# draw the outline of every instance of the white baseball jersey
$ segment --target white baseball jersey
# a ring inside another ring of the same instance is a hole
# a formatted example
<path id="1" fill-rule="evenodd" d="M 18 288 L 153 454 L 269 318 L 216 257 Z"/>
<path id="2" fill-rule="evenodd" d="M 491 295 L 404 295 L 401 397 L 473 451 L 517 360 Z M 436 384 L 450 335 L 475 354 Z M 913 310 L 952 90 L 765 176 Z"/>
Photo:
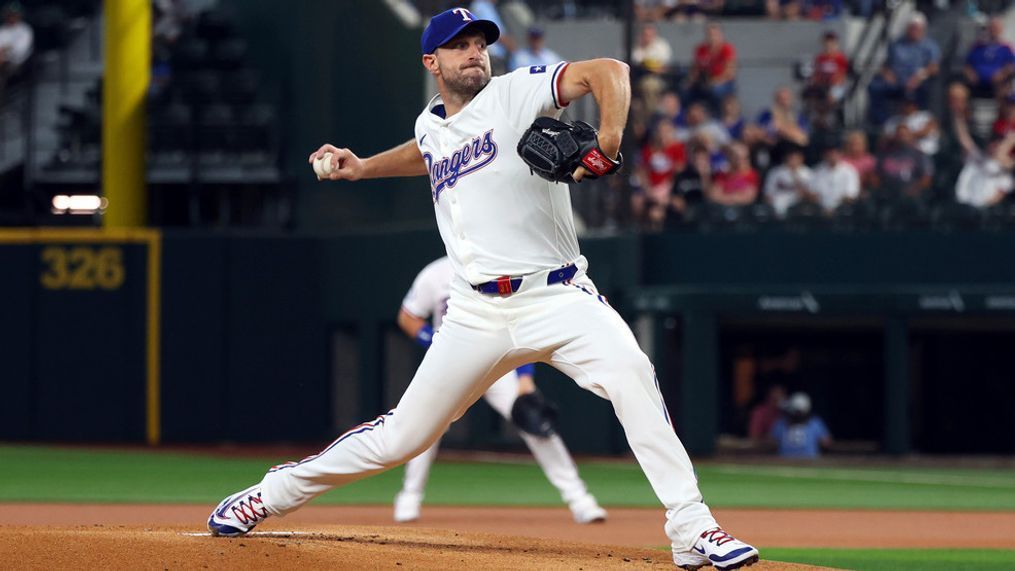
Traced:
<path id="1" fill-rule="evenodd" d="M 516 147 L 521 135 L 538 115 L 559 117 L 565 104 L 560 101 L 558 90 L 560 78 L 567 63 L 562 62 L 552 66 L 533 66 L 495 77 L 461 111 L 449 118 L 444 118 L 444 104 L 439 96 L 433 97 L 415 123 L 415 139 L 428 168 L 437 222 L 455 273 L 474 285 L 505 276 L 521 276 L 575 262 L 579 254 L 568 186 L 560 183 L 551 183 L 533 174 L 517 154 Z"/>
<path id="2" fill-rule="evenodd" d="M 768 174 L 765 184 L 765 194 L 771 202 L 778 216 L 785 216 L 788 209 L 800 201 L 802 197 L 797 184 L 801 184 L 809 189 L 813 176 L 811 170 L 805 166 L 799 167 L 795 172 L 786 165 L 779 165 Z"/>
<path id="3" fill-rule="evenodd" d="M 417 276 L 402 302 L 402 307 L 414 316 L 424 319 L 431 318 L 431 323 L 434 331 L 439 330 L 446 312 L 450 295 L 450 286 L 454 273 L 450 260 L 445 256 L 427 265 Z"/>

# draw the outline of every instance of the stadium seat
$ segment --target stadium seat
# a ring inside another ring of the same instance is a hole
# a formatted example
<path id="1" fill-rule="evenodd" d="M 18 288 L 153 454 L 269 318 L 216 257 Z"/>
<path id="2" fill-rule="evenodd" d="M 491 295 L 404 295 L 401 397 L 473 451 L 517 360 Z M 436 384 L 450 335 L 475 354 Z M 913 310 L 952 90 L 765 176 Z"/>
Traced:
<path id="1" fill-rule="evenodd" d="M 219 10 L 215 9 L 203 11 L 198 18 L 196 28 L 197 35 L 201 38 L 211 42 L 216 42 L 232 36 L 234 32 L 230 21 L 226 14 Z"/>
<path id="2" fill-rule="evenodd" d="M 1010 200 L 1006 200 L 985 210 L 981 221 L 982 229 L 993 232 L 1010 232 L 1015 230 L 1015 203 Z"/>
<path id="3" fill-rule="evenodd" d="M 841 204 L 834 212 L 830 221 L 832 229 L 841 232 L 860 232 L 873 230 L 878 222 L 876 205 L 871 200 L 860 200 Z"/>
<path id="4" fill-rule="evenodd" d="M 880 219 L 882 230 L 897 231 L 927 228 L 929 222 L 928 209 L 923 201 L 907 197 L 900 197 L 893 200 L 885 201 L 880 207 Z"/>
<path id="5" fill-rule="evenodd" d="M 26 16 L 26 20 L 31 24 L 34 35 L 34 51 L 43 52 L 63 49 L 70 43 L 70 34 L 67 23 L 68 17 L 67 13 L 58 5 L 45 5 L 33 9 Z"/>
<path id="6" fill-rule="evenodd" d="M 276 113 L 273 106 L 265 104 L 256 104 L 244 108 L 240 111 L 238 123 L 242 134 L 240 138 L 245 149 L 253 149 L 265 151 L 274 150 L 273 132 L 276 120 Z"/>
<path id="7" fill-rule="evenodd" d="M 975 230 L 982 225 L 983 214 L 979 209 L 967 204 L 952 202 L 944 202 L 933 207 L 930 214 L 932 228 L 937 231 L 950 232 Z"/>
<path id="8" fill-rule="evenodd" d="M 210 49 L 208 43 L 200 39 L 189 37 L 180 39 L 173 51 L 171 58 L 172 66 L 177 73 L 186 73 L 201 69 L 208 66 Z"/>
<path id="9" fill-rule="evenodd" d="M 192 122 L 193 116 L 191 108 L 184 104 L 178 103 L 173 103 L 162 108 L 153 110 L 153 116 L 151 121 L 150 140 L 151 148 L 156 151 L 186 151 L 192 149 Z"/>
<path id="10" fill-rule="evenodd" d="M 810 202 L 801 202 L 789 208 L 787 212 L 785 224 L 788 230 L 800 232 L 809 232 L 820 228 L 826 226 L 827 220 L 821 207 L 817 204 Z"/>
<path id="11" fill-rule="evenodd" d="M 183 101 L 192 105 L 205 105 L 219 102 L 221 97 L 220 88 L 220 78 L 217 73 L 209 71 L 199 71 L 184 75 L 178 81 L 178 88 L 182 96 Z"/>
<path id="12" fill-rule="evenodd" d="M 242 69 L 222 76 L 221 82 L 223 102 L 235 105 L 247 105 L 253 103 L 257 96 L 259 89 L 259 79 L 255 71 L 248 69 Z"/>
<path id="13" fill-rule="evenodd" d="M 224 104 L 211 104 L 201 110 L 198 131 L 199 139 L 198 143 L 201 151 L 227 151 L 234 150 L 239 142 L 235 127 L 235 114 L 232 107 Z"/>
<path id="14" fill-rule="evenodd" d="M 209 64 L 216 69 L 223 70 L 234 70 L 239 68 L 243 65 L 247 52 L 247 46 L 246 42 L 240 39 L 227 39 L 215 44 Z"/>

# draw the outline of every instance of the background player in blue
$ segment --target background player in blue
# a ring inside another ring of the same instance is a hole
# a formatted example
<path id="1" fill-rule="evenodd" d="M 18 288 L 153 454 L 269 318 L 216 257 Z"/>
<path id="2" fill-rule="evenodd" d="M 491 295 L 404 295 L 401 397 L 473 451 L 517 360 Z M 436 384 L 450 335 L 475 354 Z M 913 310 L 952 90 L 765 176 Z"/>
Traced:
<path id="1" fill-rule="evenodd" d="M 429 264 L 418 274 L 403 301 L 398 316 L 398 325 L 408 336 L 424 347 L 429 347 L 435 332 L 439 331 L 447 309 L 454 269 L 446 256 Z M 607 513 L 588 491 L 561 437 L 555 433 L 545 436 L 532 435 L 520 430 L 521 436 L 549 480 L 558 490 L 571 511 L 574 521 L 581 524 L 606 521 Z M 436 457 L 439 446 L 439 441 L 407 464 L 402 489 L 395 498 L 394 519 L 399 522 L 418 520 L 430 468 Z M 510 420 L 512 408 L 518 396 L 534 392 L 533 365 L 528 364 L 508 373 L 493 384 L 482 397 L 505 419 Z"/>
<path id="2" fill-rule="evenodd" d="M 271 468 L 261 481 L 222 500 L 208 519 L 213 535 L 242 535 L 266 518 L 290 513 L 324 492 L 400 465 L 429 448 L 496 380 L 523 364 L 543 361 L 568 375 L 584 388 L 611 402 L 632 450 L 667 513 L 664 530 L 670 538 L 675 565 L 691 569 L 709 565 L 728 570 L 758 561 L 758 550 L 721 530 L 702 498 L 690 459 L 673 429 L 651 365 L 627 324 L 606 302 L 587 273 L 588 263 L 579 251 L 568 186 L 531 175 L 529 166 L 514 152 L 522 135 L 538 116 L 557 117 L 570 102 L 592 93 L 600 110 L 599 153 L 617 158 L 630 106 L 629 66 L 613 59 L 600 59 L 535 67 L 492 78 L 487 48 L 501 33 L 494 23 L 476 19 L 467 9 L 457 8 L 435 15 L 421 36 L 422 64 L 434 76 L 439 92 L 417 117 L 414 139 L 364 160 L 348 149 L 325 144 L 308 157 L 318 177 L 334 180 L 428 175 L 438 228 L 454 271 L 448 311 L 414 378 L 394 410 L 348 431 L 317 455 Z M 580 166 L 572 176 L 579 182 L 587 172 Z"/>

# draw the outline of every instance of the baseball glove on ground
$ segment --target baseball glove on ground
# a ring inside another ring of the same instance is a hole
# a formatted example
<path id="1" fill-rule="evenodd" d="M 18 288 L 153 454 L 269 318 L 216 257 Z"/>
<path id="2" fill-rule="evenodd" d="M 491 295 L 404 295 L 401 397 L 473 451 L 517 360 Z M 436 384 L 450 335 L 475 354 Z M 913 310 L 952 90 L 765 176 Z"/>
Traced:
<path id="1" fill-rule="evenodd" d="M 574 182 L 572 174 L 580 166 L 584 166 L 588 173 L 585 178 L 595 178 L 617 172 L 622 167 L 623 157 L 618 153 L 617 160 L 613 160 L 599 148 L 596 128 L 579 120 L 571 124 L 547 117 L 538 117 L 522 136 L 518 144 L 517 152 L 533 173 L 552 182 Z"/>
<path id="2" fill-rule="evenodd" d="M 556 421 L 558 414 L 558 409 L 553 403 L 546 400 L 539 391 L 531 393 L 525 394 L 518 397 L 513 404 L 511 412 L 511 421 L 522 431 L 540 437 L 549 437 L 556 433 Z"/>

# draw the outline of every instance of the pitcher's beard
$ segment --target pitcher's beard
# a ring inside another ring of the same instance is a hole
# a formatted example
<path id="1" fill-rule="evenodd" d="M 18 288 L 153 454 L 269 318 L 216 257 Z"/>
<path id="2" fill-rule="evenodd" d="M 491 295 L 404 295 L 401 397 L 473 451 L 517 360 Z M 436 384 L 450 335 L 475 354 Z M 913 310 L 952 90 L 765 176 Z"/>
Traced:
<path id="1" fill-rule="evenodd" d="M 466 75 L 464 72 L 456 76 L 452 77 L 448 75 L 444 75 L 445 85 L 448 89 L 460 97 L 464 100 L 470 100 L 484 88 L 491 80 L 491 76 L 484 68 L 484 73 L 478 76 L 473 74 Z"/>

